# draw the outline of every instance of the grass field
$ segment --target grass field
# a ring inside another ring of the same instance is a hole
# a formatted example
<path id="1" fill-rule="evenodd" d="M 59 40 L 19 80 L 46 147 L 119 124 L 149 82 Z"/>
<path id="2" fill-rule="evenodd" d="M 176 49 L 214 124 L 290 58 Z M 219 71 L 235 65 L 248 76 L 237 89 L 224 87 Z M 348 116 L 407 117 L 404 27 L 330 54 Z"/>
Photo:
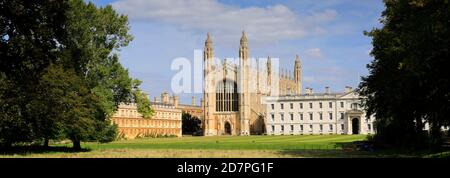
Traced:
<path id="1" fill-rule="evenodd" d="M 346 153 L 341 149 L 343 144 L 355 141 L 364 140 L 366 136 L 362 135 L 306 135 L 302 136 L 231 136 L 209 137 L 192 137 L 170 138 L 148 138 L 129 140 L 122 140 L 104 144 L 88 142 L 82 143 L 82 147 L 87 150 L 79 152 L 74 152 L 66 148 L 71 146 L 71 142 L 55 144 L 53 145 L 54 151 L 26 151 L 0 154 L 0 157 L 195 157 L 264 157 L 349 157 L 358 156 L 353 153 L 351 154 Z"/>
<path id="2" fill-rule="evenodd" d="M 360 141 L 365 139 L 366 135 L 301 135 L 297 136 L 231 136 L 209 137 L 156 138 L 148 138 L 129 140 L 122 140 L 104 144 L 88 142 L 81 145 L 86 150 L 74 152 L 71 148 L 71 142 L 55 144 L 51 145 L 51 150 L 33 149 L 28 148 L 10 152 L 0 152 L 0 157 L 7 157 L 20 158 L 24 157 L 39 158 L 132 158 L 156 157 L 157 158 L 211 158 L 279 158 L 302 157 L 423 157 L 423 154 L 409 153 L 402 153 L 393 151 L 375 152 L 370 152 L 342 149 L 343 145 L 348 145 L 355 141 Z"/>

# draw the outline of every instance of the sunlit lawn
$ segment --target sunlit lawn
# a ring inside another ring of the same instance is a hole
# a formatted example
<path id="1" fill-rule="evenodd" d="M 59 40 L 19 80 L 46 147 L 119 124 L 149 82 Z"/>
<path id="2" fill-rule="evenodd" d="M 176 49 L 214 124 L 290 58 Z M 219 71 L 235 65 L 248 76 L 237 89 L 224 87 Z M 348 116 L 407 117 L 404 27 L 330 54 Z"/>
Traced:
<path id="1" fill-rule="evenodd" d="M 366 139 L 366 135 L 306 135 L 290 136 L 230 136 L 196 137 L 166 138 L 148 138 L 116 141 L 102 144 L 98 143 L 82 143 L 82 147 L 87 149 L 87 151 L 81 152 L 66 152 L 60 151 L 24 153 L 16 154 L 6 154 L 0 155 L 0 157 L 341 157 L 346 155 L 341 146 L 344 144 Z M 51 145 L 54 147 L 71 147 L 71 142 L 66 143 L 62 143 Z"/>
<path id="2" fill-rule="evenodd" d="M 105 144 L 93 143 L 86 143 L 82 144 L 83 147 L 95 150 L 98 149 L 173 149 L 202 149 L 225 150 L 287 150 L 310 149 L 336 149 L 339 145 L 339 143 L 346 143 L 364 139 L 365 135 L 307 135 L 303 136 L 237 136 L 203 137 L 192 137 L 170 138 L 152 138 L 129 140 L 117 141 Z M 69 142 L 66 146 L 70 146 Z"/>

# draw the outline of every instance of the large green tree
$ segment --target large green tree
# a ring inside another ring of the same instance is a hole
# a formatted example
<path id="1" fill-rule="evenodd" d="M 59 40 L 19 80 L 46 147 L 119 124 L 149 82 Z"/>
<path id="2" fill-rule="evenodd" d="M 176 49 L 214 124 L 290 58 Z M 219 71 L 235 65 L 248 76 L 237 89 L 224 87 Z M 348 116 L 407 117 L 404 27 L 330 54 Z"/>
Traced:
<path id="1" fill-rule="evenodd" d="M 202 129 L 201 127 L 202 121 L 198 118 L 188 113 L 184 112 L 182 114 L 182 134 L 189 135 L 198 135 L 202 133 Z"/>
<path id="2" fill-rule="evenodd" d="M 68 0 L 64 1 L 50 0 L 31 1 L 21 0 L 0 0 L 0 58 L 0 112 L 0 142 L 6 145 L 19 142 L 42 140 L 47 144 L 49 139 L 62 138 L 70 138 L 74 143 L 74 148 L 80 148 L 80 141 L 98 140 L 103 142 L 114 140 L 117 126 L 111 124 L 109 118 L 117 109 L 119 102 L 137 102 L 139 110 L 147 117 L 151 117 L 152 111 L 147 98 L 142 93 L 139 88 L 140 81 L 131 78 L 126 70 L 119 62 L 118 54 L 121 48 L 127 45 L 133 38 L 128 32 L 129 28 L 127 17 L 116 13 L 111 6 L 97 7 L 92 3 L 86 3 L 81 0 Z"/>
<path id="3" fill-rule="evenodd" d="M 58 60 L 60 48 L 59 43 L 64 36 L 65 14 L 68 7 L 67 3 L 63 1 L 51 0 L 30 1 L 22 0 L 0 0 L 0 111 L 0 142 L 8 146 L 15 142 L 32 141 L 36 135 L 32 124 L 36 122 L 31 116 L 33 113 L 27 112 L 27 106 L 33 98 L 36 91 L 36 86 L 43 71 L 49 64 Z"/>
<path id="4" fill-rule="evenodd" d="M 382 14 L 382 28 L 374 29 L 366 34 L 372 38 L 373 49 L 370 54 L 375 58 L 368 66 L 369 75 L 363 78 L 359 88 L 360 95 L 367 97 L 364 102 L 369 114 L 376 114 L 377 133 L 374 140 L 385 144 L 407 148 L 423 148 L 427 146 L 439 146 L 441 142 L 441 128 L 450 124 L 450 73 L 447 66 L 449 60 L 450 34 L 449 30 L 450 24 L 450 2 L 446 0 L 384 0 L 386 8 Z M 430 132 L 424 132 L 424 126 L 427 122 L 430 126 Z"/>

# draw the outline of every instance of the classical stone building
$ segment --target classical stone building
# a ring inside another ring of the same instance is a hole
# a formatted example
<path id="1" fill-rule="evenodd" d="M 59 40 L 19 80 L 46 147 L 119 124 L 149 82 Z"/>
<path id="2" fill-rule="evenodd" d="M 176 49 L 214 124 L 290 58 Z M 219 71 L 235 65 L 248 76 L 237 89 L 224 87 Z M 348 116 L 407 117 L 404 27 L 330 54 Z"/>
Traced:
<path id="1" fill-rule="evenodd" d="M 275 72 L 270 56 L 264 61 L 250 59 L 247 35 L 243 32 L 240 41 L 238 61 L 231 61 L 216 59 L 214 56 L 214 50 L 211 35 L 208 33 L 205 43 L 204 52 L 204 128 L 204 135 L 240 135 L 261 134 L 265 133 L 265 118 L 266 108 L 262 101 L 262 97 L 274 95 L 301 94 L 302 83 L 301 78 L 301 63 L 298 55 L 295 60 L 294 72 L 290 73 L 285 70 L 282 72 Z"/>
<path id="2" fill-rule="evenodd" d="M 367 118 L 364 110 L 360 106 L 360 97 L 348 86 L 345 91 L 340 93 L 331 93 L 327 86 L 324 93 L 313 93 L 312 88 L 306 88 L 305 94 L 301 95 L 272 96 L 264 98 L 267 108 L 266 116 L 267 120 L 267 134 L 272 135 L 289 135 L 332 134 L 374 134 L 374 116 Z"/>
<path id="3" fill-rule="evenodd" d="M 179 109 L 183 112 L 188 113 L 202 120 L 203 120 L 204 113 L 203 110 L 203 99 L 201 99 L 201 104 L 199 105 L 196 104 L 196 100 L 194 96 L 192 98 L 191 104 L 181 104 L 179 101 L 179 97 L 174 95 L 172 96 L 170 96 L 168 92 L 163 92 L 160 98 L 156 97 L 154 97 L 154 99 L 153 103 L 161 103 L 166 105 L 170 105 L 177 109 Z"/>
<path id="4" fill-rule="evenodd" d="M 140 136 L 172 135 L 180 137 L 182 134 L 181 110 L 176 108 L 172 105 L 152 102 L 151 105 L 155 112 L 152 118 L 143 118 L 141 114 L 137 111 L 137 107 L 135 103 L 127 104 L 120 104 L 117 112 L 112 116 L 112 122 L 118 125 L 119 135 L 120 135 L 126 138 L 134 138 Z"/>

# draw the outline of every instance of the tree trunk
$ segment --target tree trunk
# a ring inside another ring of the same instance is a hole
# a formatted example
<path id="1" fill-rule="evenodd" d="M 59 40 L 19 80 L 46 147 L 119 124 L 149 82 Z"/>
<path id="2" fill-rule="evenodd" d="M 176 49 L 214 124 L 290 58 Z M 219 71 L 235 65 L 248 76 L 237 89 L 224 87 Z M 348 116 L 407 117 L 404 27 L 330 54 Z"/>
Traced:
<path id="1" fill-rule="evenodd" d="M 74 140 L 73 143 L 73 149 L 76 150 L 81 150 L 81 145 L 80 140 Z"/>
<path id="2" fill-rule="evenodd" d="M 44 140 L 44 147 L 47 148 L 49 147 L 49 140 L 50 139 L 46 138 Z"/>

